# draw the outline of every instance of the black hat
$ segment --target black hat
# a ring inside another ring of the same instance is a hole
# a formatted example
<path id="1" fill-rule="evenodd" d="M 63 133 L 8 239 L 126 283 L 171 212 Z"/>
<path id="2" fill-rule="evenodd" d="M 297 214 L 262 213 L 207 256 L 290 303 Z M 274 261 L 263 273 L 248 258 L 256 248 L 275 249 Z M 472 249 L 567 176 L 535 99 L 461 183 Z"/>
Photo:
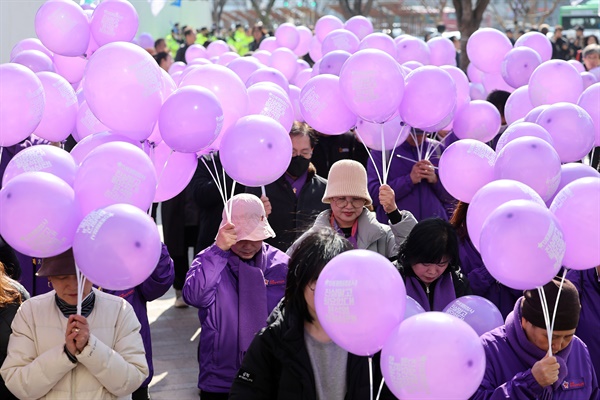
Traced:
<path id="1" fill-rule="evenodd" d="M 76 269 L 72 247 L 70 249 L 58 255 L 42 259 L 42 265 L 36 274 L 38 276 L 48 276 L 71 275 L 76 275 Z"/>
<path id="2" fill-rule="evenodd" d="M 565 279 L 561 291 L 554 324 L 554 330 L 563 331 L 576 329 L 579 319 L 581 307 L 578 290 L 569 280 Z M 522 304 L 522 316 L 533 325 L 542 329 L 546 329 L 545 321 L 543 316 L 542 305 L 539 293 L 537 289 L 533 289 L 524 291 L 524 298 Z M 555 278 L 550 282 L 542 287 L 547 301 L 550 318 L 552 318 L 554 311 L 557 296 L 558 296 L 561 278 Z"/>

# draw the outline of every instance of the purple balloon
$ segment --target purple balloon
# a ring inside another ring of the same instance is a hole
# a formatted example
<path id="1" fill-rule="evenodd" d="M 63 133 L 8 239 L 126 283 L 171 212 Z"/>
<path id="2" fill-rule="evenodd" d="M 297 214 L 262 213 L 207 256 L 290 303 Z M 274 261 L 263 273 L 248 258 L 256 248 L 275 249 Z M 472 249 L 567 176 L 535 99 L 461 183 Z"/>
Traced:
<path id="1" fill-rule="evenodd" d="M 294 109 L 287 93 L 278 86 L 274 84 L 257 84 L 248 88 L 248 96 L 250 101 L 249 105 L 248 114 L 251 115 L 255 114 L 269 117 L 280 123 L 288 133 L 291 130 L 295 119 Z"/>
<path id="2" fill-rule="evenodd" d="M 300 41 L 300 36 L 298 31 L 295 25 L 290 23 L 282 23 L 275 31 L 275 36 L 277 44 L 281 47 L 293 50 L 297 47 Z"/>
<path id="3" fill-rule="evenodd" d="M 507 83 L 503 78 L 501 73 L 485 73 L 483 77 L 483 85 L 487 93 L 489 93 L 495 90 L 503 90 L 512 93 L 515 89 Z"/>
<path id="4" fill-rule="evenodd" d="M 496 146 L 496 152 L 498 153 L 511 141 L 517 138 L 528 136 L 536 137 L 541 139 L 553 146 L 554 141 L 548 131 L 539 125 L 528 122 L 518 122 L 508 126 L 506 130 L 502 134 L 499 139 Z"/>
<path id="5" fill-rule="evenodd" d="M 520 119 L 524 118 L 533 108 L 529 96 L 528 85 L 520 87 L 511 93 L 505 105 L 504 113 L 506 122 L 509 125 Z"/>
<path id="6" fill-rule="evenodd" d="M 231 51 L 223 53 L 221 56 L 220 55 L 217 61 L 217 64 L 221 65 L 226 66 L 233 60 L 237 59 L 242 57 L 237 53 L 232 51 Z"/>
<path id="7" fill-rule="evenodd" d="M 262 50 L 258 50 L 253 53 L 252 57 L 259 61 L 262 65 L 266 66 L 270 66 L 271 62 L 271 53 L 270 51 Z"/>
<path id="8" fill-rule="evenodd" d="M 405 314 L 403 319 L 405 320 L 413 316 L 419 314 L 424 313 L 426 312 L 420 304 L 410 296 L 405 296 L 407 297 L 406 302 L 406 309 Z"/>
<path id="9" fill-rule="evenodd" d="M 259 50 L 264 50 L 270 52 L 272 52 L 278 48 L 279 48 L 275 37 L 265 37 L 261 42 L 259 46 Z"/>
<path id="10" fill-rule="evenodd" d="M 269 184 L 280 178 L 284 174 L 290 163 L 292 151 L 292 144 L 288 133 L 282 125 L 271 118 L 261 115 L 249 115 L 239 119 L 235 124 L 223 134 L 220 146 L 220 156 L 223 167 L 229 176 L 236 181 L 247 186 L 257 187 Z"/>
<path id="11" fill-rule="evenodd" d="M 350 250 L 335 257 L 325 266 L 317 281 L 314 303 L 319 322 L 330 338 L 339 346 L 351 353 L 362 356 L 372 356 L 382 349 L 389 335 L 401 322 L 405 312 L 406 292 L 403 280 L 391 262 L 378 253 L 367 250 Z M 364 265 L 369 265 L 369 274 L 364 274 Z"/>
<path id="12" fill-rule="evenodd" d="M 595 146 L 600 146 L 600 82 L 592 85 L 584 91 L 578 100 L 577 104 L 582 108 L 588 112 L 593 121 L 595 130 Z"/>
<path id="13" fill-rule="evenodd" d="M 207 58 L 217 57 L 221 55 L 226 52 L 231 51 L 230 47 L 225 41 L 221 40 L 217 40 L 212 42 L 206 48 L 208 56 Z M 266 40 L 271 39 L 276 40 L 273 38 L 266 38 L 263 42 Z"/>
<path id="14" fill-rule="evenodd" d="M 315 63 L 319 61 L 323 56 L 323 54 L 321 48 L 321 42 L 316 38 L 318 37 L 314 36 L 309 44 L 309 55 L 310 57 Z"/>
<path id="15" fill-rule="evenodd" d="M 376 50 L 380 50 L 395 58 L 397 54 L 396 45 L 393 40 L 390 36 L 380 32 L 376 32 L 368 35 L 361 40 L 358 50 L 372 49 Z"/>
<path id="16" fill-rule="evenodd" d="M 53 58 L 53 53 L 46 48 L 39 39 L 35 38 L 28 38 L 20 41 L 12 48 L 9 59 L 13 59 L 17 54 L 25 50 L 37 50 L 42 52 L 48 56 L 48 57 Z"/>
<path id="17" fill-rule="evenodd" d="M 470 81 L 470 82 L 477 83 L 483 83 L 483 78 L 485 73 L 477 68 L 475 66 L 473 63 L 470 63 L 467 68 L 467 75 Z"/>
<path id="18" fill-rule="evenodd" d="M 261 66 L 260 62 L 256 59 L 252 57 L 241 57 L 233 60 L 229 62 L 226 66 L 238 75 L 243 82 L 246 82 L 252 73 L 258 70 Z"/>
<path id="19" fill-rule="evenodd" d="M 144 140 L 151 134 L 157 119 L 163 101 L 162 90 L 164 85 L 159 66 L 148 52 L 133 44 L 122 42 L 113 42 L 105 45 L 98 49 L 90 59 L 87 66 L 83 83 L 83 87 L 88 105 L 96 117 L 105 125 L 136 140 Z"/>
<path id="20" fill-rule="evenodd" d="M 537 52 L 543 62 L 550 60 L 552 55 L 552 45 L 549 39 L 543 34 L 539 32 L 528 32 L 518 38 L 514 46 L 515 48 L 522 47 L 527 47 L 532 49 Z"/>
<path id="21" fill-rule="evenodd" d="M 516 200 L 520 199 L 532 201 L 540 205 L 545 205 L 540 196 L 531 188 L 525 184 L 514 180 L 502 179 L 491 182 L 480 189 L 473 197 L 468 208 L 467 215 L 467 226 L 471 240 L 477 250 L 480 251 L 480 237 L 482 228 L 487 217 L 497 208 L 501 205 L 511 200 Z"/>
<path id="22" fill-rule="evenodd" d="M 528 84 L 530 77 L 533 72 L 542 62 L 539 54 L 532 49 L 525 47 L 519 47 L 511 50 L 506 54 L 502 62 L 501 74 L 505 82 L 513 88 L 517 88 Z"/>
<path id="23" fill-rule="evenodd" d="M 178 72 L 182 72 L 186 69 L 187 65 L 184 63 L 180 61 L 176 61 L 178 62 L 174 62 L 169 69 L 168 73 L 172 76 L 174 74 Z"/>
<path id="24" fill-rule="evenodd" d="M 307 70 L 303 70 L 298 72 L 294 78 L 291 83 L 302 89 L 312 76 L 313 69 L 308 69 Z"/>
<path id="25" fill-rule="evenodd" d="M 553 145 L 560 157 L 561 162 L 566 163 L 580 160 L 590 152 L 594 144 L 595 129 L 593 120 L 584 109 L 574 104 L 568 103 L 557 103 L 550 106 L 540 114 L 536 122 L 537 124 L 546 129 L 553 139 Z"/>
<path id="26" fill-rule="evenodd" d="M 395 57 L 399 64 L 403 64 L 412 61 L 420 62 L 423 65 L 430 65 L 431 51 L 427 43 L 417 38 L 409 37 L 398 43 Z"/>
<path id="27" fill-rule="evenodd" d="M 569 163 L 561 165 L 561 177 L 560 182 L 555 194 L 548 200 L 547 199 L 546 204 L 549 208 L 551 206 L 552 202 L 556 196 L 564 187 L 572 182 L 581 178 L 590 177 L 600 178 L 600 172 L 591 167 L 591 166 L 580 163 L 574 162 L 576 163 Z"/>
<path id="28" fill-rule="evenodd" d="M 73 251 L 75 260 L 79 269 L 86 278 L 98 286 L 113 290 L 123 290 L 133 288 L 145 281 L 155 269 L 161 254 L 161 242 L 159 232 L 152 218 L 143 211 L 127 204 L 116 204 L 92 212 L 83 219 L 77 229 L 73 243 Z"/>
<path id="29" fill-rule="evenodd" d="M 598 82 L 598 80 L 596 76 L 589 72 L 583 72 L 579 74 L 581 75 L 584 86 L 584 90 L 591 86 L 593 84 Z"/>
<path id="30" fill-rule="evenodd" d="M 323 57 L 319 63 L 319 74 L 330 74 L 334 75 L 339 76 L 341 70 L 344 63 L 351 57 L 351 53 L 343 50 L 335 50 L 328 53 Z"/>
<path id="31" fill-rule="evenodd" d="M 77 199 L 83 216 L 92 211 L 113 204 L 122 203 L 131 204 L 145 211 L 150 208 L 156 191 L 156 177 L 153 164 L 147 155 L 139 148 L 131 144 L 123 142 L 110 142 L 99 146 L 88 154 L 81 164 L 77 173 L 74 186 Z"/>
<path id="32" fill-rule="evenodd" d="M 461 105 L 467 104 L 470 100 L 470 88 L 468 79 L 465 73 L 460 69 L 454 66 L 446 65 L 440 67 L 442 69 L 450 74 L 455 84 L 457 92 L 457 112 Z"/>
<path id="33" fill-rule="evenodd" d="M 543 106 L 538 106 L 534 108 L 525 115 L 524 122 L 529 122 L 536 123 L 537 120 L 540 114 L 550 106 L 548 105 L 541 105 Z"/>
<path id="34" fill-rule="evenodd" d="M 74 91 L 69 82 L 59 75 L 52 72 L 41 72 L 37 74 L 43 86 L 45 95 L 45 105 L 42 119 L 34 132 L 38 136 L 53 142 L 59 142 L 66 139 L 72 132 L 75 127 L 78 108 L 78 102 Z"/>
<path id="35" fill-rule="evenodd" d="M 101 132 L 92 134 L 84 138 L 76 144 L 70 153 L 77 165 L 81 164 L 87 155 L 97 147 L 103 144 L 116 141 L 120 141 L 129 143 L 139 147 L 139 142 L 136 142 L 126 136 L 113 133 L 108 131 Z"/>
<path id="36" fill-rule="evenodd" d="M 504 147 L 497 155 L 495 166 L 494 165 L 496 179 L 512 179 L 525 183 L 533 189 L 541 196 L 543 200 L 547 200 L 555 193 L 560 181 L 560 166 L 561 164 L 559 155 L 549 143 L 537 137 L 526 136 L 515 139 L 504 146 Z"/>
<path id="37" fill-rule="evenodd" d="M 439 161 L 439 175 L 441 182 L 446 190 L 455 198 L 469 204 L 477 191 L 487 184 L 494 180 L 494 163 L 496 155 L 493 149 L 486 144 L 476 140 L 470 139 L 464 139 L 453 143 L 444 151 Z"/>
<path id="38" fill-rule="evenodd" d="M 156 203 L 168 200 L 174 197 L 183 191 L 190 182 L 195 172 L 198 165 L 197 155 L 194 153 L 186 153 L 176 152 L 169 148 L 164 141 L 152 149 L 151 157 L 158 180 L 154 201 Z"/>
<path id="39" fill-rule="evenodd" d="M 466 322 L 474 329 L 478 336 L 498 327 L 504 325 L 504 320 L 497 306 L 486 298 L 473 295 L 467 295 L 454 300 L 444 308 L 443 312 L 456 317 Z"/>
<path id="40" fill-rule="evenodd" d="M 287 93 L 289 89 L 289 83 L 286 77 L 277 69 L 268 67 L 264 67 L 259 69 L 250 75 L 246 82 L 246 87 L 248 88 L 253 85 L 257 83 L 264 82 L 270 82 L 275 84 L 284 89 Z"/>
<path id="41" fill-rule="evenodd" d="M 429 49 L 429 53 L 430 55 L 429 60 L 432 65 L 440 66 L 447 65 L 456 66 L 456 50 L 452 41 L 447 38 L 443 37 L 434 37 L 427 41 L 427 45 Z"/>
<path id="42" fill-rule="evenodd" d="M 495 106 L 488 101 L 480 100 L 473 100 L 455 113 L 453 126 L 455 135 L 460 139 L 475 139 L 484 142 L 492 140 L 499 131 L 501 123 L 501 117 L 499 112 Z"/>
<path id="43" fill-rule="evenodd" d="M 342 29 L 344 26 L 343 22 L 338 18 L 332 15 L 326 15 L 320 18 L 319 18 L 314 27 L 315 36 L 319 42 L 322 42 L 327 35 L 332 31 L 338 29 Z M 314 59 L 314 57 L 313 60 L 318 61 Z"/>
<path id="44" fill-rule="evenodd" d="M 565 102 L 576 103 L 583 90 L 583 81 L 579 73 L 567 62 L 563 60 L 552 60 L 542 63 L 532 74 L 529 81 L 529 92 L 532 105 L 536 106 L 561 102 Z"/>
<path id="45" fill-rule="evenodd" d="M 490 28 L 480 28 L 471 35 L 468 40 L 466 49 L 470 61 L 474 64 L 476 68 L 486 73 L 500 74 L 501 69 L 501 64 L 504 57 L 512 48 L 512 44 L 506 35 L 502 32 L 496 29 Z"/>
<path id="46" fill-rule="evenodd" d="M 311 77 L 314 77 L 320 74 L 320 68 L 321 60 L 318 60 L 313 66 L 311 73 Z"/>
<path id="47" fill-rule="evenodd" d="M 308 28 L 304 26 L 298 26 L 297 29 L 299 36 L 299 42 L 297 46 L 293 50 L 297 56 L 302 57 L 307 54 L 308 54 L 309 50 L 310 43 L 313 36 L 312 31 Z"/>
<path id="48" fill-rule="evenodd" d="M 67 57 L 56 54 L 53 59 L 54 65 L 56 72 L 63 77 L 70 83 L 76 83 L 81 81 L 83 77 L 84 71 L 87 64 L 88 60 L 83 57 Z"/>
<path id="49" fill-rule="evenodd" d="M 358 50 L 360 43 L 359 38 L 350 31 L 343 29 L 336 29 L 338 30 L 331 31 L 323 40 L 321 47 L 322 56 L 324 56 L 333 51 L 344 51 L 353 54 Z"/>
<path id="50" fill-rule="evenodd" d="M 170 96 L 164 103 L 160 111 L 158 122 L 161 137 L 169 147 L 175 151 L 186 153 L 195 153 L 209 146 L 218 136 L 221 131 L 224 119 L 222 106 L 216 96 L 208 89 L 198 86 L 187 86 L 179 89 Z"/>
<path id="51" fill-rule="evenodd" d="M 364 119 L 371 122 L 383 123 L 396 113 L 401 102 L 404 90 L 404 80 L 403 75 L 396 62 L 391 56 L 379 50 L 373 49 L 359 51 L 351 56 L 342 67 L 340 74 L 339 81 L 343 99 L 352 112 Z"/>
<path id="52" fill-rule="evenodd" d="M 405 73 L 405 77 L 411 71 L 422 66 L 425 65 L 417 61 L 408 61 L 404 63 L 403 63 L 401 67 L 404 67 L 408 69 L 409 70 Z"/>
<path id="53" fill-rule="evenodd" d="M 208 53 L 205 47 L 199 44 L 191 44 L 193 45 L 189 46 L 185 53 L 185 57 L 186 61 L 189 65 L 193 60 L 198 59 L 207 59 L 209 58 Z"/>
<path id="54" fill-rule="evenodd" d="M 486 100 L 487 94 L 483 84 L 470 82 L 469 84 L 470 88 L 469 94 L 471 99 L 474 100 Z"/>
<path id="55" fill-rule="evenodd" d="M 65 181 L 69 186 L 73 186 L 78 166 L 71 155 L 67 152 L 59 147 L 48 145 L 37 145 L 26 148 L 15 155 L 10 161 L 7 166 L 2 179 L 2 186 L 6 186 L 9 181 L 23 173 L 36 171 L 49 173 Z"/>
<path id="56" fill-rule="evenodd" d="M 392 331 L 383 348 L 381 355 L 381 370 L 386 383 L 393 394 L 399 398 L 408 400 L 425 399 L 467 399 L 477 390 L 484 376 L 486 364 L 484 349 L 476 332 L 465 322 L 453 316 L 439 312 L 428 312 L 410 317 Z"/>
<path id="57" fill-rule="evenodd" d="M 410 127 L 405 124 L 397 114 L 383 124 L 377 123 L 369 122 L 359 118 L 356 124 L 356 132 L 361 142 L 369 148 L 380 151 L 384 148 L 387 150 L 391 150 L 397 147 L 406 140 L 410 133 Z M 382 129 L 383 131 L 383 145 L 382 142 Z"/>
<path id="58" fill-rule="evenodd" d="M 480 244 L 482 258 L 487 269 L 494 278 L 506 286 L 519 290 L 532 289 L 547 284 L 560 270 L 566 247 L 562 230 L 558 219 L 544 206 L 539 205 L 527 200 L 512 200 L 502 205 L 492 212 L 485 222 L 481 234 Z"/>
<path id="59" fill-rule="evenodd" d="M 593 268 L 600 265 L 600 231 L 598 224 L 600 218 L 600 179 L 596 177 L 586 177 L 575 180 L 564 187 L 557 195 L 550 206 L 550 210 L 557 218 L 563 231 L 566 248 L 563 261 L 563 265 L 570 269 L 583 270 Z"/>
<path id="60" fill-rule="evenodd" d="M 35 18 L 35 30 L 38 37 L 46 48 L 55 53 L 66 56 L 78 56 L 83 55 L 88 47 L 90 36 L 90 29 L 88 18 L 81 7 L 75 2 L 68 0 L 49 0 L 44 2 L 37 12 Z"/>
<path id="61" fill-rule="evenodd" d="M 570 60 L 566 61 L 572 66 L 580 73 L 582 73 L 586 71 L 585 67 L 582 62 L 575 60 Z"/>
<path id="62" fill-rule="evenodd" d="M 369 19 L 361 15 L 356 15 L 347 20 L 344 25 L 345 29 L 351 32 L 360 40 L 370 34 L 374 31 L 373 25 Z"/>
<path id="63" fill-rule="evenodd" d="M 297 56 L 289 49 L 284 47 L 274 50 L 271 54 L 271 67 L 276 69 L 280 71 L 285 77 L 288 81 L 294 77 L 297 71 L 298 67 L 296 60 L 297 60 Z"/>
<path id="64" fill-rule="evenodd" d="M 73 133 L 73 135 L 76 141 L 80 141 L 89 136 L 97 133 L 104 132 L 110 129 L 103 124 L 102 124 L 94 114 L 89 107 L 86 101 L 83 101 L 78 110 L 76 118 L 76 128 Z"/>
<path id="65" fill-rule="evenodd" d="M 328 74 L 312 77 L 301 90 L 300 103 L 301 112 L 306 122 L 312 127 L 323 134 L 332 135 L 337 135 L 345 133 L 356 124 L 356 115 L 346 106 L 340 86 L 338 77 Z"/>
<path id="66" fill-rule="evenodd" d="M 290 100 L 292 104 L 294 111 L 294 121 L 305 122 L 300 109 L 300 98 L 301 88 L 294 85 L 290 85 L 289 88 L 290 92 L 289 93 Z"/>
<path id="67" fill-rule="evenodd" d="M 404 95 L 399 108 L 399 112 L 402 119 L 409 125 L 416 128 L 424 129 L 435 125 L 443 121 L 452 113 L 455 108 L 456 102 L 456 87 L 452 78 L 449 73 L 439 67 L 429 66 L 425 66 L 412 71 L 405 79 L 405 86 Z"/>
<path id="68" fill-rule="evenodd" d="M 52 174 L 45 172 L 26 172 L 10 180 L 0 191 L 0 233 L 5 241 L 17 251 L 29 256 L 42 258 L 49 257 L 62 253 L 71 247 L 77 226 L 80 219 L 76 204 L 74 191 L 66 182 Z"/>
<path id="69" fill-rule="evenodd" d="M 39 78 L 29 69 L 19 64 L 10 63 L 0 65 L 0 108 L 0 147 L 6 147 L 11 146 L 20 142 L 29 136 L 36 128 L 42 120 L 45 104 L 45 98 L 43 86 Z"/>
<path id="70" fill-rule="evenodd" d="M 154 49 L 154 42 L 155 42 L 154 38 L 151 34 L 147 32 L 142 32 L 138 37 L 138 43 L 142 48 L 147 49 Z"/>
<path id="71" fill-rule="evenodd" d="M 133 40 L 138 29 L 139 24 L 137 11 L 129 1 L 123 0 L 104 0 L 94 9 L 90 23 L 90 30 L 96 42 L 99 46 L 118 41 L 129 42 Z"/>
<path id="72" fill-rule="evenodd" d="M 45 71 L 54 72 L 54 66 L 51 58 L 44 53 L 38 50 L 25 50 L 18 53 L 15 57 L 11 59 L 11 62 L 22 65 L 30 69 L 35 73 Z"/>

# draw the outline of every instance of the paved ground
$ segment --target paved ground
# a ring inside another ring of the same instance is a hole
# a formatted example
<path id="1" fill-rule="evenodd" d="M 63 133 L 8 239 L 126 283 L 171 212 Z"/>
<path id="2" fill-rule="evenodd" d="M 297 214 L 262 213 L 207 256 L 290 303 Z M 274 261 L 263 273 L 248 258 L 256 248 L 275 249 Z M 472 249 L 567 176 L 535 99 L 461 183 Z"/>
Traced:
<path id="1" fill-rule="evenodd" d="M 153 400 L 177 400 L 198 399 L 197 380 L 198 371 L 197 352 L 199 329 L 199 322 L 196 309 L 192 307 L 185 309 L 177 309 L 173 307 L 174 301 L 174 290 L 172 289 L 161 298 L 148 304 L 148 315 L 151 328 L 153 349 L 154 377 L 150 385 L 150 392 Z"/>

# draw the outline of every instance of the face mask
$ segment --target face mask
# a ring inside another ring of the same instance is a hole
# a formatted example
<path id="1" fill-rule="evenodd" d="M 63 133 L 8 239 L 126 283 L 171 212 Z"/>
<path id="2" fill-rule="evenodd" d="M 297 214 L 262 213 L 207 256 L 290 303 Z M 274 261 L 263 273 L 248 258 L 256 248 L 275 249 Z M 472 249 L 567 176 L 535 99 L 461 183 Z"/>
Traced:
<path id="1" fill-rule="evenodd" d="M 298 177 L 306 172 L 310 164 L 310 160 L 300 155 L 292 158 L 289 166 L 287 169 L 287 173 L 293 177 Z"/>

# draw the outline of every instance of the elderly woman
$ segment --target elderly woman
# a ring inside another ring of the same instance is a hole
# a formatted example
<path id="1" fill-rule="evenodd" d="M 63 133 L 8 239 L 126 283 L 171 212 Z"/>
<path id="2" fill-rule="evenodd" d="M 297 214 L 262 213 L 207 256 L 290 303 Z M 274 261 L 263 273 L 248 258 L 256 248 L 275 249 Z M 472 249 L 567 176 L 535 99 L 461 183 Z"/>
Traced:
<path id="1" fill-rule="evenodd" d="M 31 298 L 22 304 L 13 321 L 7 357 L 0 371 L 8 389 L 19 398 L 36 399 L 128 399 L 149 374 L 142 339 L 140 335 L 140 325 L 131 306 L 123 299 L 92 289 L 92 282 L 86 281 L 83 286 L 81 315 L 76 314 L 78 289 L 75 265 L 72 249 L 59 255 L 44 259 L 38 274 L 47 277 L 54 290 L 48 293 Z"/>
<path id="2" fill-rule="evenodd" d="M 321 212 L 318 216 L 312 228 L 303 235 L 286 251 L 290 255 L 309 233 L 324 227 L 331 227 L 350 241 L 354 248 L 371 250 L 379 253 L 389 258 L 395 258 L 400 245 L 405 239 L 412 228 L 417 223 L 410 211 L 399 211 L 394 200 L 394 191 L 387 185 L 382 185 L 379 190 L 379 202 L 384 207 L 389 224 L 383 224 L 377 221 L 375 214 L 366 207 L 371 205 L 372 201 L 367 189 L 367 174 L 363 165 L 353 160 L 340 160 L 332 165 L 325 193 L 322 199 L 323 203 L 330 204 L 331 209 Z"/>
<path id="3" fill-rule="evenodd" d="M 315 309 L 315 287 L 320 274 L 327 263 L 337 255 L 352 248 L 352 244 L 328 227 L 310 232 L 291 255 L 284 299 L 270 316 L 270 325 L 254 338 L 231 389 L 229 400 L 277 399 L 286 400 L 332 399 L 361 400 L 370 398 L 368 357 L 362 357 L 347 352 L 332 341 L 322 327 Z M 381 379 L 380 365 L 377 353 L 373 367 L 373 381 L 377 391 Z M 385 385 L 380 399 L 395 399 Z"/>
<path id="4" fill-rule="evenodd" d="M 227 399 L 231 384 L 254 335 L 264 327 L 268 316 L 284 295 L 288 258 L 286 254 L 262 241 L 275 235 L 268 222 L 263 204 L 259 198 L 250 194 L 239 194 L 230 199 L 226 206 L 232 208 L 229 219 L 225 212 L 214 244 L 204 250 L 197 255 L 188 273 L 183 289 L 183 297 L 186 303 L 199 309 L 198 313 L 201 324 L 201 331 L 198 357 L 200 365 L 198 384 L 202 400 Z"/>
<path id="5" fill-rule="evenodd" d="M 401 246 L 398 258 L 401 274 L 405 281 L 407 295 L 413 298 L 427 311 L 442 311 L 453 300 L 459 297 L 472 294 L 468 281 L 460 271 L 460 263 L 458 243 L 458 238 L 452 225 L 446 221 L 439 218 L 431 218 L 419 222 L 410 233 L 407 239 Z"/>

